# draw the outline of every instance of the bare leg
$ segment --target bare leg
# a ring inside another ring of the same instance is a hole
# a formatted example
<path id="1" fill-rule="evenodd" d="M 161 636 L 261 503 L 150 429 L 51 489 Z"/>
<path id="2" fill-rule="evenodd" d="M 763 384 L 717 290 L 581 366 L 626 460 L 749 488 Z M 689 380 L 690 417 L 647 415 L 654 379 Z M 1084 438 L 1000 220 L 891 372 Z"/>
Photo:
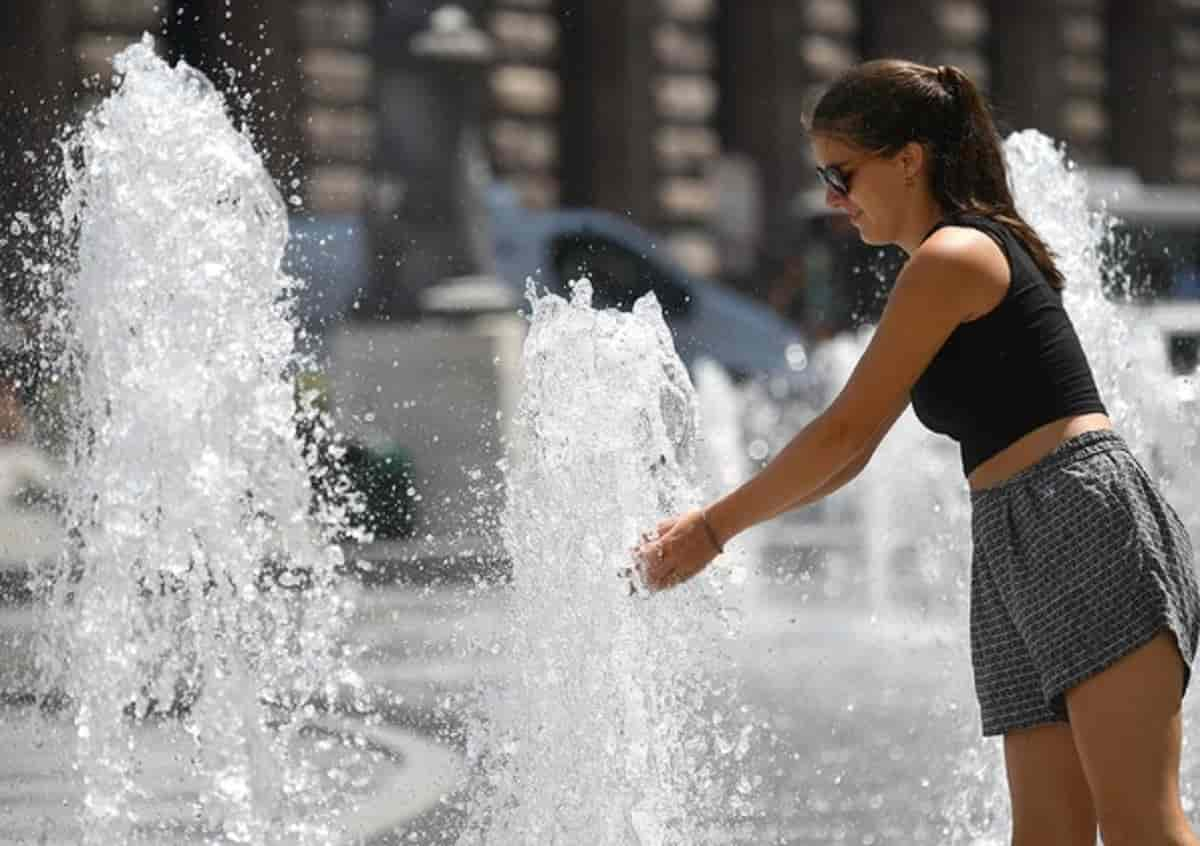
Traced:
<path id="1" fill-rule="evenodd" d="M 1089 785 L 1105 846 L 1200 846 L 1182 810 L 1178 788 L 1182 737 L 1181 701 L 1183 666 L 1174 637 L 1165 631 L 1145 645 L 1066 693 L 1066 698 L 1075 744 Z"/>
<path id="2" fill-rule="evenodd" d="M 1097 821 L 1088 785 L 1076 749 L 1071 728 L 1062 722 L 1011 732 L 1005 736 L 1004 747 L 1013 818 L 1013 846 L 1096 846 Z"/>

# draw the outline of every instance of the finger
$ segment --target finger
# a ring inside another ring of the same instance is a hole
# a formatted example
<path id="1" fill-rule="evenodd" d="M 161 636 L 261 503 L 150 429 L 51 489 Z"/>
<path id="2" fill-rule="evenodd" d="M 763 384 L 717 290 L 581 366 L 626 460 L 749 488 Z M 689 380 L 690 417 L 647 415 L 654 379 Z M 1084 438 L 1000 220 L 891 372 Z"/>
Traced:
<path id="1" fill-rule="evenodd" d="M 636 576 L 643 583 L 648 585 L 653 577 L 656 563 L 660 558 L 655 546 L 645 546 L 640 548 L 633 562 L 633 569 Z"/>
<path id="2" fill-rule="evenodd" d="M 668 563 L 664 548 L 659 545 L 654 547 L 650 555 L 646 558 L 647 566 L 644 572 L 644 580 L 648 586 L 656 590 L 666 586 L 666 582 L 673 567 Z"/>
<path id="3" fill-rule="evenodd" d="M 652 592 L 656 592 L 672 588 L 683 580 L 679 578 L 677 569 L 671 569 L 656 575 L 655 581 L 651 587 Z"/>

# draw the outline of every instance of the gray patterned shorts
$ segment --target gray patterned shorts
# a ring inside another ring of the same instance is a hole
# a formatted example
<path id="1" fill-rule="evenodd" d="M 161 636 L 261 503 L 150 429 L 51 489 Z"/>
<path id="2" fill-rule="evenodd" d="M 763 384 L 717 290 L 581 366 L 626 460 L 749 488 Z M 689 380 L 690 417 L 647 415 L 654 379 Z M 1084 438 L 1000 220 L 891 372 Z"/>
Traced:
<path id="1" fill-rule="evenodd" d="M 1111 431 L 1092 431 L 1071 439 L 1040 461 L 1000 485 L 971 493 L 973 547 L 970 618 L 972 661 L 984 735 L 996 735 L 1024 727 L 1068 720 L 1064 692 L 1169 629 L 1174 635 L 1185 664 L 1185 688 L 1200 634 L 1200 594 L 1192 548 L 1186 528 L 1122 439 Z"/>

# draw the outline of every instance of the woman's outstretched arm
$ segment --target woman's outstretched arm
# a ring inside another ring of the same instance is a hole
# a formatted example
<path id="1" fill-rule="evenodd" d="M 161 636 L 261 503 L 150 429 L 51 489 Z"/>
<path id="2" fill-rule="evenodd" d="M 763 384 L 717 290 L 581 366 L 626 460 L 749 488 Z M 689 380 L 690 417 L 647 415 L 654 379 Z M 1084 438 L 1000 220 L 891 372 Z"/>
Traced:
<path id="1" fill-rule="evenodd" d="M 852 479 L 866 466 L 879 443 L 908 404 L 908 392 L 895 399 L 892 408 L 870 429 L 841 422 L 836 414 L 837 402 L 807 425 L 757 474 L 741 486 L 710 505 L 706 510 L 707 517 L 722 544 L 746 529 L 792 509 L 820 501 Z"/>
<path id="2" fill-rule="evenodd" d="M 735 535 L 802 502 L 810 502 L 867 457 L 903 409 L 915 382 L 959 323 L 985 312 L 1001 300 L 1008 285 L 1008 267 L 1003 255 L 988 236 L 971 229 L 951 228 L 940 230 L 916 252 L 900 274 L 875 333 L 847 383 L 830 407 L 806 426 L 756 476 L 701 511 L 669 522 L 669 530 L 640 549 L 647 582 L 653 587 L 670 586 L 695 574 Z"/>
<path id="3" fill-rule="evenodd" d="M 828 480 L 819 488 L 805 497 L 799 497 L 790 502 L 783 508 L 766 519 L 770 519 L 783 513 L 816 503 L 835 492 L 856 478 L 867 465 L 884 437 L 898 419 L 909 406 L 909 399 L 905 397 L 894 413 L 890 415 L 879 428 L 866 448 L 850 463 Z"/>

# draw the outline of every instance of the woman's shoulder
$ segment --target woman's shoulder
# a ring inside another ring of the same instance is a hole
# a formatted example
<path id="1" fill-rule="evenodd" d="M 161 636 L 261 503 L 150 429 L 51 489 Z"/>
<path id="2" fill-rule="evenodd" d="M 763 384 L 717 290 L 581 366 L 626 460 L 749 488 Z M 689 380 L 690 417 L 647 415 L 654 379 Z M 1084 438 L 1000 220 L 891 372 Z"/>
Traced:
<path id="1" fill-rule="evenodd" d="M 924 241 L 910 259 L 913 271 L 935 276 L 956 287 L 958 293 L 967 299 L 971 320 L 992 309 L 1003 300 L 1011 280 L 1011 269 L 1008 253 L 998 235 L 979 225 L 974 225 L 962 216 L 946 221 Z"/>
<path id="2" fill-rule="evenodd" d="M 973 215 L 961 215 L 944 219 L 921 244 L 914 256 L 924 255 L 927 260 L 956 265 L 962 270 L 974 269 L 985 273 L 1007 264 L 1008 254 L 1002 234 L 1005 230 L 1003 224 L 992 219 Z"/>
<path id="3" fill-rule="evenodd" d="M 980 213 L 960 212 L 946 217 L 940 223 L 937 231 L 947 228 L 957 228 L 973 230 L 984 234 L 999 246 L 1003 252 L 1008 253 L 1007 241 L 1013 234 L 1007 224 L 1000 219 Z"/>

